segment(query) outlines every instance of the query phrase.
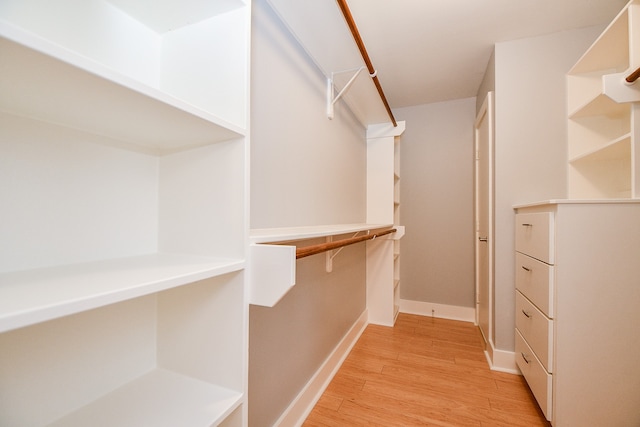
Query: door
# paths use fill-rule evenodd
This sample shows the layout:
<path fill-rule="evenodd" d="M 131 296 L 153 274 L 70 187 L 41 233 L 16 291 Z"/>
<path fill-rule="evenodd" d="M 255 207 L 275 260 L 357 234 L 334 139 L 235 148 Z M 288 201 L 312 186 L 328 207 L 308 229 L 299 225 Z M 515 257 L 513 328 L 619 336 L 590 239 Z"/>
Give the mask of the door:
<path fill-rule="evenodd" d="M 489 91 L 475 120 L 475 189 L 474 193 L 475 199 L 474 207 L 475 213 L 475 245 L 476 319 L 486 344 L 492 345 L 493 339 L 492 315 L 493 311 L 493 125 L 493 93 Z"/>

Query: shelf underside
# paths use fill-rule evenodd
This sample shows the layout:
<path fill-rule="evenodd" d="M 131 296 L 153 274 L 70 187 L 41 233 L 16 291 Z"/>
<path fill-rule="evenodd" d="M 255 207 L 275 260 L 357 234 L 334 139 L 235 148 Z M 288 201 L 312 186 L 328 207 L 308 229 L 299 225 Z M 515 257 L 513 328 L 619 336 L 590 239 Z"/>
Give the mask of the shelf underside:
<path fill-rule="evenodd" d="M 166 427 L 182 426 L 197 427 L 207 427 L 216 425 L 232 412 L 242 401 L 242 393 L 220 387 L 162 369 L 156 369 L 144 375 L 53 423 L 48 427 L 72 427 L 99 426 L 138 427 L 143 426 Z"/>
<path fill-rule="evenodd" d="M 159 253 L 155 254 L 26 271 L 13 272 L 0 274 L 0 333 L 18 328 L 149 294 L 158 292 L 224 274 L 244 269 L 244 261 Z"/>

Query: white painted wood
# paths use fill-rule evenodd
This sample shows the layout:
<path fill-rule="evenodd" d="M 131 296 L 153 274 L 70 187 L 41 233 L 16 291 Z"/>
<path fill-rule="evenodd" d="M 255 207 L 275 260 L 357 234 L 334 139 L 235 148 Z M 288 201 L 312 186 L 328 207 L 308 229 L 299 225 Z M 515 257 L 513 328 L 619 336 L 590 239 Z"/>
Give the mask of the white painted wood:
<path fill-rule="evenodd" d="M 638 198 L 637 174 L 638 164 L 635 153 L 640 140 L 637 135 L 635 106 L 640 99 L 636 85 L 628 85 L 623 79 L 640 65 L 640 2 L 631 0 L 568 73 L 568 151 L 569 155 L 568 174 L 568 193 L 570 198 Z"/>
<path fill-rule="evenodd" d="M 553 239 L 554 233 L 554 228 L 553 217 L 551 213 L 528 213 L 526 214 L 516 214 L 515 245 L 516 251 L 550 264 L 554 264 L 555 254 L 555 248 Z"/>
<path fill-rule="evenodd" d="M 336 235 L 394 227 L 392 223 L 382 224 L 370 224 L 364 223 L 362 224 L 334 224 L 315 226 L 291 227 L 277 228 L 255 229 L 250 229 L 250 242 L 255 243 L 284 242 Z"/>
<path fill-rule="evenodd" d="M 248 217 L 247 134 L 249 90 L 250 3 L 242 0 L 176 2 L 76 0 L 9 0 L 0 4 L 0 48 L 4 58 L 0 82 L 0 196 L 5 207 L 0 232 L 3 241 L 0 276 L 0 425 L 127 425 L 242 426 L 247 424 L 246 405 L 248 315 L 244 272 Z"/>
<path fill-rule="evenodd" d="M 393 222 L 398 231 L 388 239 L 367 241 L 367 305 L 370 323 L 392 326 L 400 310 L 401 285 L 400 280 L 400 240 L 405 233 L 405 227 L 397 225 L 400 221 L 400 189 L 399 152 L 400 137 L 405 131 L 405 122 L 398 122 L 398 126 L 394 127 L 390 124 L 382 124 L 372 125 L 367 128 L 367 222 Z"/>
<path fill-rule="evenodd" d="M 246 123 L 247 39 L 249 21 L 242 1 L 223 3 L 218 15 L 215 7 L 208 7 L 206 14 L 188 25 L 163 33 L 156 33 L 145 24 L 161 16 L 166 9 L 187 10 L 168 4 L 147 9 L 143 22 L 137 21 L 143 8 L 132 6 L 137 16 L 133 17 L 124 10 L 107 2 L 92 0 L 78 3 L 72 0 L 58 0 L 49 2 L 31 1 L 7 1 L 0 7 L 1 33 L 17 42 L 59 58 L 77 67 L 172 106 L 182 109 L 227 128 L 243 129 Z M 180 20 L 180 12 L 172 14 Z M 210 43 L 222 39 L 225 43 Z M 37 7 L 40 13 L 31 13 Z M 29 80 L 22 85 L 28 87 Z M 191 14 L 197 10 L 188 9 Z"/>
<path fill-rule="evenodd" d="M 518 331 L 516 331 L 516 340 L 515 344 L 516 362 L 518 367 L 524 376 L 540 407 L 548 420 L 552 420 L 554 415 L 553 396 L 553 386 L 552 375 L 548 373 L 526 341 Z"/>
<path fill-rule="evenodd" d="M 518 213 L 548 212 L 554 214 L 556 259 L 555 270 L 555 306 L 553 356 L 553 426 L 558 427 L 577 425 L 632 425 L 640 422 L 635 391 L 640 383 L 640 371 L 635 356 L 640 350 L 640 342 L 635 325 L 640 321 L 637 303 L 640 297 L 636 264 L 640 248 L 640 201 L 631 199 L 626 200 L 582 201 L 575 200 L 555 201 L 519 208 Z M 601 411 L 604 407 L 616 409 L 612 411 Z"/>
<path fill-rule="evenodd" d="M 280 300 L 296 283 L 296 246 L 253 244 L 249 248 L 249 304 L 271 307 L 276 305 Z"/>
<path fill-rule="evenodd" d="M 395 144 L 393 135 L 385 138 L 376 138 L 367 140 L 367 222 L 372 223 L 394 223 L 394 144 Z"/>
<path fill-rule="evenodd" d="M 109 68 L 73 54 L 53 44 L 4 24 L 0 28 L 0 35 L 11 38 L 19 42 L 0 39 L 0 46 L 7 61 L 0 87 L 4 95 L 0 104 L 3 110 L 16 114 L 112 138 L 142 149 L 158 152 L 166 152 L 236 138 L 244 133 L 242 129 L 204 110 L 130 78 L 116 73 Z M 47 70 L 46 76 L 37 70 Z M 41 50 L 48 53 L 43 55 L 37 51 Z"/>
<path fill-rule="evenodd" d="M 476 320 L 485 341 L 485 347 L 493 345 L 494 336 L 493 325 L 494 299 L 493 290 L 494 246 L 493 225 L 494 188 L 493 167 L 495 161 L 494 148 L 494 94 L 491 90 L 486 96 L 476 116 L 474 124 L 474 149 L 475 153 L 474 166 L 474 239 L 475 265 L 474 269 L 476 314 Z"/>
<path fill-rule="evenodd" d="M 108 394 L 100 399 L 51 424 L 51 427 L 113 426 L 134 427 L 149 425 L 170 427 L 178 425 L 184 425 L 208 427 L 219 423 L 241 403 L 242 393 L 220 387 L 166 370 L 157 369 Z M 133 408 L 128 410 L 123 408 Z"/>
<path fill-rule="evenodd" d="M 516 328 L 536 355 L 549 374 L 553 372 L 553 321 L 548 318 L 525 297 L 524 295 L 517 291 L 516 294 Z"/>
<path fill-rule="evenodd" d="M 377 324 L 387 326 L 394 326 L 396 314 L 395 306 L 396 304 L 394 290 L 394 251 L 393 240 L 382 238 L 371 240 L 366 242 L 367 266 L 367 293 L 366 297 L 369 314 L 369 323 Z"/>
<path fill-rule="evenodd" d="M 554 287 L 555 279 L 555 272 L 554 267 L 526 255 L 520 253 L 516 253 L 515 277 L 516 289 L 520 290 L 525 296 L 549 318 L 555 317 L 554 307 L 555 293 Z"/>

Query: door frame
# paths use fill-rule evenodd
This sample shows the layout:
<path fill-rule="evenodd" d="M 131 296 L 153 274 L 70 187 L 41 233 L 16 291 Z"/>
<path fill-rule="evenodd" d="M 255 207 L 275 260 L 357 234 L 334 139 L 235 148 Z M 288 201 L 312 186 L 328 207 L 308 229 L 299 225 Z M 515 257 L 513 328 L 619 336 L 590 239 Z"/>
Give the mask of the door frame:
<path fill-rule="evenodd" d="M 475 316 L 476 324 L 479 325 L 479 290 L 480 284 L 479 251 L 480 240 L 479 227 L 479 155 L 479 128 L 485 119 L 489 124 L 488 137 L 488 178 L 488 186 L 487 193 L 488 201 L 487 205 L 488 209 L 487 241 L 488 285 L 489 314 L 488 325 L 489 330 L 484 338 L 487 345 L 491 347 L 489 351 L 493 350 L 493 340 L 494 328 L 493 324 L 494 304 L 494 125 L 494 92 L 489 90 L 477 114 L 474 125 L 474 243 L 475 264 L 474 268 L 475 282 Z"/>

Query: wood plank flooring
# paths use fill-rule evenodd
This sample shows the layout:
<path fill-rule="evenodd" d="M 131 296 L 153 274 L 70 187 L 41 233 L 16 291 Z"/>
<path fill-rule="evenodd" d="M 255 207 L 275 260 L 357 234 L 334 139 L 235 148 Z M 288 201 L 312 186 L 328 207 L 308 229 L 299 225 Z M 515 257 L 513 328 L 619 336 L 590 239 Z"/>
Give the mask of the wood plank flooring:
<path fill-rule="evenodd" d="M 470 323 L 400 313 L 394 328 L 372 325 L 367 327 L 340 369 L 304 423 L 302 427 L 331 426 L 395 426 L 516 427 L 549 427 L 522 376 L 490 371 L 484 355 L 481 335 L 477 327 Z"/>

